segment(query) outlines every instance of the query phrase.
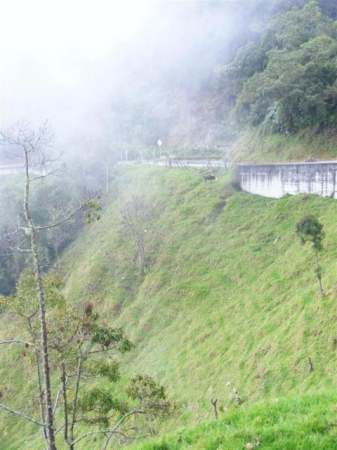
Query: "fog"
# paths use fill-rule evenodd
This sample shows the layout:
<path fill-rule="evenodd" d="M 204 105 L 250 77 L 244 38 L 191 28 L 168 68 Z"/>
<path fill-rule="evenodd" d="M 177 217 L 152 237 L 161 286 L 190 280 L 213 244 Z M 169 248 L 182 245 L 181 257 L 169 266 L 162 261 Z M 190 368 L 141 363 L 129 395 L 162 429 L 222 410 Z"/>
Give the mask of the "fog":
<path fill-rule="evenodd" d="M 84 150 L 93 152 L 106 142 L 121 142 L 129 139 L 153 145 L 158 138 L 165 138 L 171 131 L 173 117 L 188 121 L 192 113 L 189 106 L 189 98 L 195 94 L 205 80 L 211 76 L 216 65 L 225 62 L 229 55 L 231 46 L 240 30 L 239 22 L 242 18 L 242 8 L 239 2 L 183 1 L 110 0 L 86 1 L 13 0 L 2 2 L 0 33 L 0 127 L 7 126 L 16 121 L 24 120 L 36 124 L 48 118 L 54 131 L 57 143 L 69 152 Z M 144 132 L 137 132 L 137 125 L 125 117 L 141 115 L 145 109 L 151 112 L 151 118 L 145 117 L 143 121 L 144 128 L 153 127 L 144 140 Z M 123 127 L 123 137 L 117 136 Z M 180 106 L 176 108 L 177 99 Z"/>

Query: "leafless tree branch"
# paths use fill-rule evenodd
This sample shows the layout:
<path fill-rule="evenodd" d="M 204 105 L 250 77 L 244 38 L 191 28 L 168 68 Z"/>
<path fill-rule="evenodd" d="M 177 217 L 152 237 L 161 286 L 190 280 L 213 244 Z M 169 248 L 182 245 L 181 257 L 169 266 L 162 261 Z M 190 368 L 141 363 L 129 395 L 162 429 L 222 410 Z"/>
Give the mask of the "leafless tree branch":
<path fill-rule="evenodd" d="M 0 409 L 1 409 L 7 412 L 12 415 L 20 417 L 30 422 L 40 426 L 43 427 L 46 425 L 33 418 L 28 416 L 27 415 L 23 413 L 12 409 L 5 405 L 1 403 L 0 404 Z"/>
<path fill-rule="evenodd" d="M 40 231 L 43 230 L 51 229 L 62 225 L 72 219 L 78 213 L 84 209 L 85 205 L 80 205 L 79 207 L 74 210 L 68 215 L 56 222 L 55 223 L 43 226 L 36 226 L 36 230 Z"/>
<path fill-rule="evenodd" d="M 62 385 L 61 385 L 58 390 L 55 398 L 54 403 L 53 413 L 55 414 L 57 409 L 60 396 L 62 392 Z"/>
<path fill-rule="evenodd" d="M 119 421 L 115 424 L 113 428 L 109 429 L 98 430 L 86 433 L 74 440 L 72 443 L 74 445 L 90 436 L 98 434 L 103 434 L 108 435 L 108 438 L 103 450 L 106 450 L 109 443 L 114 434 L 124 435 L 122 436 L 129 439 L 129 437 L 117 429 L 128 419 L 128 418 L 134 415 L 139 414 L 143 414 L 146 412 L 143 410 L 137 409 L 129 412 L 122 416 Z"/>
<path fill-rule="evenodd" d="M 132 416 L 134 415 L 141 414 L 145 414 L 146 412 L 145 410 L 141 409 L 136 409 L 127 413 L 123 416 L 120 419 L 115 425 L 110 432 L 107 432 L 108 436 L 105 444 L 103 448 L 103 450 L 107 450 L 109 444 L 113 436 L 117 432 L 119 427 L 128 419 Z"/>
<path fill-rule="evenodd" d="M 6 340 L 0 340 L 0 345 L 13 344 L 19 344 L 27 346 L 31 346 L 35 345 L 31 343 L 23 340 L 15 339 L 8 339 Z"/>

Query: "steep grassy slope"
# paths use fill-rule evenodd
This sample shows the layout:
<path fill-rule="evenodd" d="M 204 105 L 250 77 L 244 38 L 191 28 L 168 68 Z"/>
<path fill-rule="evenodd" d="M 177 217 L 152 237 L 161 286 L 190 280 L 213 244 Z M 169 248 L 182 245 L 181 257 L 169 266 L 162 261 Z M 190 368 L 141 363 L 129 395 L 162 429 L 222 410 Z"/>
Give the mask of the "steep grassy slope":
<path fill-rule="evenodd" d="M 202 424 L 193 429 L 181 429 L 173 435 L 134 445 L 132 450 L 222 450 L 256 449 L 263 450 L 335 450 L 337 446 L 336 413 L 336 392 L 318 396 L 308 396 L 279 400 L 267 403 L 260 403 L 238 411 L 234 411 L 217 421 Z"/>
<path fill-rule="evenodd" d="M 337 136 L 335 130 L 326 130 L 322 132 L 316 132 L 312 129 L 306 129 L 296 134 L 289 135 L 279 134 L 264 134 L 257 129 L 250 129 L 241 133 L 239 138 L 236 140 L 231 149 L 230 158 L 237 161 L 267 162 L 288 161 L 323 160 L 335 160 L 337 157 Z"/>
<path fill-rule="evenodd" d="M 169 393 L 180 405 L 180 415 L 167 423 L 166 430 L 211 419 L 213 414 L 209 399 L 217 398 L 222 409 L 229 409 L 234 387 L 244 402 L 239 411 L 230 413 L 234 425 L 227 429 L 228 419 L 190 431 L 185 430 L 180 441 L 178 435 L 163 441 L 163 445 L 145 444 L 144 449 L 175 449 L 194 448 L 241 448 L 246 440 L 275 435 L 288 426 L 290 439 L 296 434 L 301 437 L 310 428 L 306 447 L 287 447 L 292 448 L 332 448 L 336 447 L 314 447 L 315 437 L 324 445 L 336 431 L 333 427 L 326 431 L 333 421 L 336 397 L 330 394 L 337 382 L 337 303 L 336 263 L 337 257 L 337 201 L 310 196 L 286 197 L 280 200 L 267 199 L 233 191 L 228 184 L 230 174 L 219 175 L 218 181 L 206 183 L 197 171 L 190 170 L 132 167 L 122 169 L 116 174 L 112 199 L 100 222 L 90 225 L 64 256 L 65 290 L 70 302 L 94 301 L 107 321 L 122 324 L 136 345 L 124 370 L 131 373 L 148 373 L 167 386 Z M 147 257 L 149 266 L 144 276 L 140 275 L 135 260 L 135 246 L 121 226 L 120 210 L 129 196 L 137 194 L 152 208 L 152 217 L 147 226 Z M 325 226 L 326 238 L 322 255 L 323 279 L 327 294 L 323 300 L 319 296 L 310 248 L 299 243 L 294 231 L 296 222 L 307 213 L 317 215 Z M 21 421 L 0 415 L 0 450 L 39 449 L 39 434 Z M 16 395 L 14 389 L 9 400 L 19 408 L 24 407 L 31 380 L 22 381 L 22 375 L 17 369 L 23 357 L 19 350 L 0 354 L 1 387 L 13 381 L 21 395 Z M 277 406 L 254 406 L 253 402 L 291 395 L 296 397 Z M 0 338 L 17 335 L 8 317 L 1 317 Z M 280 440 L 266 448 L 281 449 Z M 275 411 L 274 422 L 267 422 L 270 412 Z M 313 361 L 314 371 L 309 370 L 308 357 Z M 305 393 L 316 396 L 296 400 Z M 92 449 L 101 447 L 92 443 Z"/>
<path fill-rule="evenodd" d="M 337 235 L 336 230 L 337 204 L 335 200 L 304 196 L 271 200 L 240 193 L 231 193 L 223 177 L 214 183 L 205 183 L 198 173 L 192 171 L 133 168 L 120 178 L 120 191 L 136 192 L 157 204 L 158 213 L 150 227 L 158 231 L 153 234 L 152 263 L 144 279 L 139 278 L 134 262 L 134 248 L 131 242 L 126 242 L 120 229 L 118 208 L 114 202 L 101 222 L 90 229 L 68 254 L 65 260 L 69 269 L 67 292 L 72 299 L 96 299 L 108 318 L 124 325 L 137 346 L 129 362 L 129 369 L 154 375 L 169 388 L 171 394 L 186 405 L 186 416 L 206 418 L 210 410 L 209 399 L 214 396 L 226 405 L 233 385 L 247 402 L 267 397 L 329 388 L 336 383 L 337 291 L 336 277 Z M 322 260 L 327 296 L 321 301 L 316 285 L 311 251 L 299 243 L 294 232 L 296 222 L 307 213 L 318 215 L 325 226 L 326 240 Z M 313 361 L 315 371 L 309 372 L 308 357 Z"/>

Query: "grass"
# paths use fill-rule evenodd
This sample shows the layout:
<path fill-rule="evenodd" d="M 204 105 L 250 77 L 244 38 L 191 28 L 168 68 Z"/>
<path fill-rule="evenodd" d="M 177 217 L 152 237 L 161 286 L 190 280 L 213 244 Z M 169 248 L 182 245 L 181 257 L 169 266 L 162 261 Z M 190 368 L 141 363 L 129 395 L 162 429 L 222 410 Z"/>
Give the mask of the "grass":
<path fill-rule="evenodd" d="M 67 255 L 66 260 L 72 268 L 67 281 L 68 296 L 75 298 L 95 298 L 107 316 L 123 325 L 136 344 L 136 349 L 129 361 L 128 370 L 149 373 L 166 385 L 171 395 L 182 404 L 186 423 L 211 418 L 210 398 L 215 397 L 225 406 L 228 402 L 229 392 L 225 383 L 231 382 L 248 402 L 277 396 L 329 389 L 337 382 L 335 340 L 337 336 L 336 317 L 336 275 L 337 237 L 336 232 L 337 202 L 313 196 L 286 197 L 278 201 L 229 191 L 225 176 L 214 183 L 206 184 L 196 171 L 134 168 L 128 172 L 128 184 L 122 190 L 135 191 L 155 202 L 160 200 L 160 212 L 154 221 L 160 237 L 153 236 L 155 256 L 151 267 L 143 280 L 138 280 L 130 289 L 129 280 L 136 280 L 132 245 L 127 242 L 129 256 L 125 251 L 117 225 L 119 218 L 113 205 L 101 223 L 91 229 Z M 327 235 L 322 260 L 327 296 L 321 301 L 318 291 L 310 248 L 301 246 L 295 234 L 295 225 L 302 215 L 316 214 L 324 224 Z M 310 373 L 308 361 L 310 356 L 316 369 Z M 93 278 L 97 282 L 90 292 Z"/>
<path fill-rule="evenodd" d="M 228 395 L 224 387 L 227 382 L 232 382 L 249 401 L 292 392 L 305 392 L 313 387 L 330 388 L 336 381 L 335 367 L 337 360 L 334 344 L 336 335 L 336 276 L 337 236 L 335 231 L 337 204 L 334 200 L 303 196 L 272 200 L 239 193 L 226 193 L 225 180 L 220 179 L 213 184 L 206 184 L 196 172 L 152 169 L 134 169 L 128 189 L 137 191 L 151 199 L 160 199 L 161 207 L 154 224 L 161 236 L 153 236 L 154 260 L 146 276 L 130 287 L 129 282 L 136 279 L 136 269 L 133 262 L 134 250 L 131 242 L 121 245 L 117 210 L 113 205 L 101 223 L 91 228 L 66 257 L 71 268 L 67 282 L 67 294 L 74 299 L 95 298 L 108 316 L 125 326 L 137 346 L 128 366 L 131 370 L 147 372 L 159 378 L 179 401 L 193 404 L 196 411 L 209 409 L 209 397 L 214 395 L 225 402 Z M 328 294 L 324 300 L 319 298 L 310 248 L 301 245 L 295 234 L 295 225 L 302 215 L 316 214 L 325 225 L 326 235 L 325 250 L 322 255 L 323 277 Z M 308 357 L 314 361 L 314 373 L 308 371 Z M 227 195 L 225 206 L 219 208 L 219 204 Z"/>
<path fill-rule="evenodd" d="M 298 161 L 313 160 L 328 160 L 337 158 L 337 136 L 335 130 L 326 130 L 317 134 L 313 129 L 308 130 L 304 130 L 294 135 L 272 134 L 263 134 L 257 129 L 250 129 L 242 133 L 231 149 L 231 155 L 234 160 L 252 162 Z"/>
<path fill-rule="evenodd" d="M 337 254 L 337 204 L 335 200 L 309 196 L 285 197 L 279 200 L 268 199 L 232 191 L 228 184 L 229 174 L 219 174 L 217 181 L 206 183 L 198 171 L 191 170 L 130 167 L 115 174 L 112 197 L 107 209 L 100 222 L 89 226 L 76 242 L 66 252 L 63 259 L 66 284 L 65 291 L 70 302 L 92 301 L 105 319 L 123 326 L 136 345 L 124 368 L 127 373 L 148 373 L 165 385 L 170 395 L 180 405 L 180 413 L 164 425 L 162 432 L 210 420 L 213 414 L 210 399 L 217 398 L 222 409 L 230 408 L 231 393 L 234 386 L 245 401 L 242 411 L 230 412 L 231 427 L 224 426 L 228 419 L 184 431 L 182 436 L 191 436 L 192 444 L 184 441 L 179 448 L 174 436 L 167 441 L 167 447 L 150 447 L 157 444 L 145 444 L 144 449 L 185 449 L 242 448 L 246 441 L 261 435 L 266 449 L 331 448 L 335 428 L 321 434 L 315 427 L 322 423 L 330 423 L 335 397 L 331 392 L 336 384 L 337 302 L 336 260 Z M 153 217 L 148 225 L 147 254 L 150 263 L 144 278 L 140 275 L 135 262 L 135 246 L 122 230 L 119 211 L 127 197 L 135 193 L 143 197 L 153 206 Z M 326 238 L 322 255 L 323 279 L 327 294 L 324 299 L 320 299 L 310 247 L 301 245 L 295 233 L 295 224 L 305 214 L 316 214 L 325 227 Z M 4 384 L 13 379 L 18 386 L 22 380 L 18 367 L 19 355 L 9 370 L 1 357 L 0 374 Z M 27 427 L 20 442 L 11 447 L 6 440 L 0 441 L 0 450 L 40 448 L 22 441 L 32 431 Z M 3 418 L 0 424 L 1 436 L 6 429 L 9 438 L 19 426 L 16 419 Z M 289 415 L 284 424 L 281 414 L 287 404 Z M 275 411 L 275 422 L 268 425 L 269 411 Z M 1 336 L 7 335 L 8 325 L 2 320 Z M 281 431 L 289 429 L 289 441 L 281 439 Z M 307 442 L 307 447 L 292 447 L 297 432 L 297 445 Z M 25 386 L 22 397 L 17 401 L 19 406 L 30 388 Z M 252 419 L 254 415 L 263 417 L 260 425 Z M 330 446 L 314 447 L 315 435 L 321 444 Z M 308 361 L 310 356 L 315 370 L 310 372 Z M 287 399 L 275 404 L 273 399 L 281 397 Z"/>
<path fill-rule="evenodd" d="M 242 449 L 277 450 L 289 449 L 294 450 L 335 450 L 337 446 L 337 439 L 336 404 L 337 396 L 335 392 L 327 395 L 294 397 L 284 400 L 277 400 L 267 403 L 260 403 L 225 414 L 220 420 L 204 423 L 194 428 L 181 429 L 174 434 L 145 442 L 140 442 L 130 448 L 130 450 L 236 450 Z"/>

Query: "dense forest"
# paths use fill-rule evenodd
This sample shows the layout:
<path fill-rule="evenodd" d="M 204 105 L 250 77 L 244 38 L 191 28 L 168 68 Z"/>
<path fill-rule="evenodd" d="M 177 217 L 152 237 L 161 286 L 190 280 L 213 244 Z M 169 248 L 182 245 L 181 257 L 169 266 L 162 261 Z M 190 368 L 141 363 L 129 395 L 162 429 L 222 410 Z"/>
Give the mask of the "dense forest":
<path fill-rule="evenodd" d="M 337 7 L 334 1 L 304 1 L 292 2 L 279 2 L 260 2 L 257 11 L 261 9 L 269 13 L 258 33 L 248 38 L 244 44 L 237 49 L 233 58 L 228 64 L 220 65 L 210 84 L 211 113 L 226 128 L 235 129 L 237 133 L 244 127 L 251 126 L 258 127 L 266 132 L 287 134 L 294 133 L 309 127 L 314 127 L 318 132 L 327 127 L 334 127 L 336 122 L 337 90 L 336 82 L 337 74 L 337 30 L 335 22 Z"/>
<path fill-rule="evenodd" d="M 324 14 L 336 12 L 329 8 L 320 8 L 318 2 L 310 2 L 301 8 L 289 10 L 271 19 L 265 29 L 255 42 L 250 43 L 238 51 L 233 61 L 222 69 L 219 81 L 219 94 L 230 107 L 229 114 L 233 114 L 240 123 L 260 126 L 273 132 L 292 133 L 307 127 L 317 127 L 317 129 L 334 125 L 336 118 L 336 85 L 337 69 L 336 60 L 337 42 L 336 25 L 332 18 Z"/>

